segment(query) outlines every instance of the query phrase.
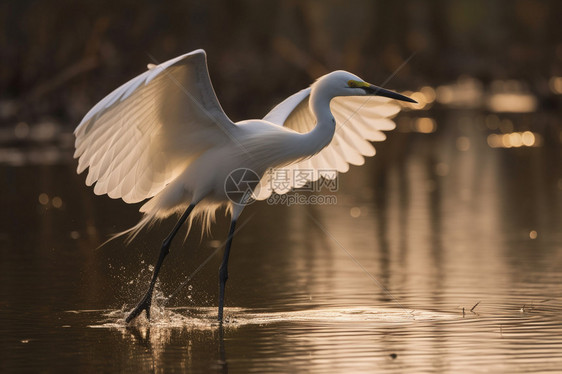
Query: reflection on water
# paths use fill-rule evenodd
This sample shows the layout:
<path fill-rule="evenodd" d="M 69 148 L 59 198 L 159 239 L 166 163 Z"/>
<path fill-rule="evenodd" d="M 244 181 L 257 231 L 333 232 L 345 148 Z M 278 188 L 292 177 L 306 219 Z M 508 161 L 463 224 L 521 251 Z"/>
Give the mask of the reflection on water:
<path fill-rule="evenodd" d="M 211 238 L 192 234 L 184 244 L 178 241 L 162 271 L 161 288 L 167 307 L 151 322 L 125 326 L 122 319 L 146 288 L 161 239 L 174 223 L 166 222 L 138 238 L 129 248 L 117 240 L 95 250 L 108 234 L 125 229 L 138 220 L 137 208 L 93 194 L 75 173 L 73 164 L 65 157 L 55 165 L 0 166 L 3 179 L 0 279 L 1 371 L 64 371 L 71 367 L 77 370 L 113 371 L 272 372 L 500 372 L 556 372 L 562 363 L 562 276 L 559 270 L 562 257 L 561 213 L 562 209 L 562 175 L 559 146 L 544 138 L 540 146 L 524 146 L 541 132 L 540 123 L 558 119 L 515 117 L 465 110 L 461 112 L 433 111 L 414 117 L 411 111 L 398 118 L 411 128 L 390 133 L 388 141 L 376 144 L 377 156 L 340 177 L 336 205 L 282 205 L 252 204 L 242 216 L 243 227 L 234 241 L 225 312 L 228 320 L 222 328 L 216 323 L 217 271 L 221 258 L 220 246 L 226 235 L 228 220 L 220 216 Z M 491 133 L 514 142 L 511 148 L 491 146 Z M 536 127 L 525 128 L 528 120 Z"/>

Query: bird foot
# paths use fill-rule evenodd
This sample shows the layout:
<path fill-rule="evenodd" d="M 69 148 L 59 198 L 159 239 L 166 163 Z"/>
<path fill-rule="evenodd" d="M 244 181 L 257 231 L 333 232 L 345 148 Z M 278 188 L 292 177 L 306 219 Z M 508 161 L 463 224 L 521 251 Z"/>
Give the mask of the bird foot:
<path fill-rule="evenodd" d="M 147 320 L 150 320 L 150 312 L 152 297 L 152 292 L 148 292 L 138 304 L 130 313 L 125 320 L 127 324 L 128 323 L 141 314 L 144 309 L 146 312 L 146 316 Z"/>

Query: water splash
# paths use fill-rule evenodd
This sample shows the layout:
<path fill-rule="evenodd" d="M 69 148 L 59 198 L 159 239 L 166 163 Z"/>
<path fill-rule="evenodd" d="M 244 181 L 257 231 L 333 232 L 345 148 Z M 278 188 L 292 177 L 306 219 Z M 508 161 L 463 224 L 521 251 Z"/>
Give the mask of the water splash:
<path fill-rule="evenodd" d="M 242 308 L 225 308 L 225 318 L 222 326 L 233 328 L 251 325 L 263 325 L 288 322 L 310 322 L 314 323 L 335 322 L 373 322 L 394 324 L 394 323 L 438 321 L 459 319 L 463 317 L 458 314 L 418 310 L 411 312 L 396 308 L 350 307 L 328 308 L 281 312 L 265 312 Z M 118 310 L 103 311 L 102 318 L 97 324 L 88 325 L 92 328 L 114 328 L 119 329 L 132 328 L 141 329 L 163 328 L 174 329 L 178 328 L 197 329 L 215 329 L 220 325 L 216 319 L 216 307 L 188 307 L 166 308 L 154 303 L 151 309 L 151 321 L 147 320 L 144 313 L 128 324 L 124 321 L 131 309 L 124 307 Z"/>

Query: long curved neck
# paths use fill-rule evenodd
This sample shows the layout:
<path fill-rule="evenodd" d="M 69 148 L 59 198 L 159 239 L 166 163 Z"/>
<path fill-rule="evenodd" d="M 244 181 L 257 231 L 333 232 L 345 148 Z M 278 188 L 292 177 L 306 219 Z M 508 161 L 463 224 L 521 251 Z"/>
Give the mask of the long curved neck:
<path fill-rule="evenodd" d="M 313 155 L 319 152 L 330 143 L 334 135 L 336 123 L 334 118 L 330 110 L 330 102 L 334 96 L 320 89 L 314 89 L 313 86 L 309 101 L 309 105 L 310 109 L 316 118 L 316 126 L 309 132 L 303 135 L 303 144 L 302 148 L 306 153 L 306 155 Z"/>

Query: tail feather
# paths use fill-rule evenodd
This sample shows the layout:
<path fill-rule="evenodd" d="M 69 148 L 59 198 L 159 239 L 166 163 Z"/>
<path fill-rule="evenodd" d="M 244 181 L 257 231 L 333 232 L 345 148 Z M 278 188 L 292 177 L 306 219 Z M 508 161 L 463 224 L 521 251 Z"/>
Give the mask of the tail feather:
<path fill-rule="evenodd" d="M 111 241 L 118 238 L 123 236 L 127 236 L 125 242 L 128 246 L 140 232 L 144 228 L 148 225 L 149 226 L 153 225 L 157 219 L 148 215 L 144 215 L 138 223 L 132 227 L 121 232 L 111 235 L 109 239 L 108 239 L 96 248 L 98 249 L 102 247 Z"/>
<path fill-rule="evenodd" d="M 181 215 L 189 204 L 185 205 L 176 207 L 173 211 L 162 212 L 157 210 L 156 205 L 148 206 L 149 209 L 140 209 L 144 214 L 140 221 L 132 227 L 113 235 L 98 247 L 99 248 L 111 241 L 120 237 L 126 236 L 125 242 L 128 246 L 144 228 L 153 226 L 158 221 L 166 218 L 175 213 Z M 194 223 L 201 226 L 201 239 L 204 234 L 210 234 L 210 229 L 212 224 L 215 220 L 215 216 L 216 211 L 223 206 L 226 206 L 225 215 L 232 214 L 232 204 L 228 203 L 221 203 L 207 202 L 203 201 L 196 205 L 189 217 L 187 224 L 186 239 Z M 141 208 L 145 208 L 148 205 L 146 204 Z"/>

